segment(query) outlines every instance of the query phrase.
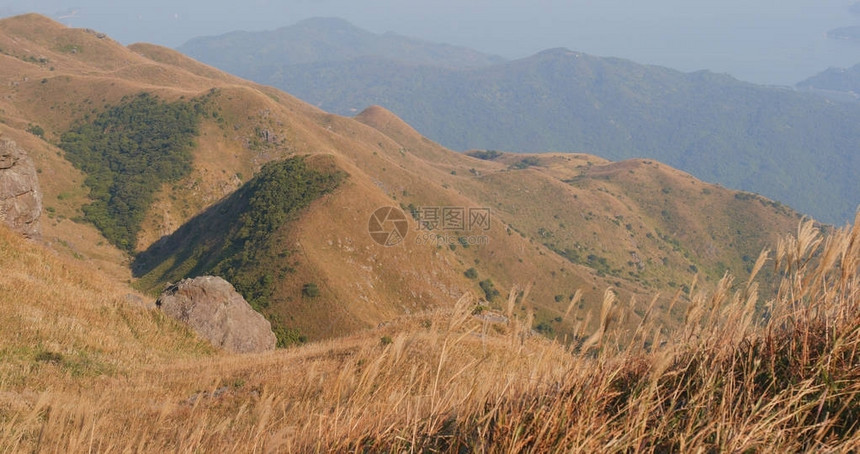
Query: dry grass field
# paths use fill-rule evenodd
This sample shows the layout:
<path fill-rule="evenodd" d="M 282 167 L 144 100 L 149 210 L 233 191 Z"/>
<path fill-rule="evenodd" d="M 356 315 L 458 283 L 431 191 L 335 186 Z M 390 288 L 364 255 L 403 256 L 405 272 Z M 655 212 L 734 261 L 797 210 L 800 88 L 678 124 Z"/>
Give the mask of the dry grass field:
<path fill-rule="evenodd" d="M 14 260 L 21 272 L 2 275 L 2 348 L 4 363 L 0 373 L 0 450 L 16 452 L 327 452 L 336 451 L 437 452 L 665 452 L 763 452 L 786 451 L 851 452 L 860 447 L 860 386 L 857 350 L 860 340 L 860 227 L 839 230 L 824 237 L 808 222 L 758 259 L 755 268 L 774 267 L 781 275 L 779 294 L 766 302 L 764 315 L 755 309 L 757 282 L 734 283 L 727 275 L 714 292 L 694 292 L 683 331 L 673 339 L 664 339 L 647 319 L 632 333 L 614 329 L 628 309 L 608 291 L 599 318 L 601 328 L 571 349 L 532 334 L 528 320 L 473 316 L 475 301 L 465 296 L 450 309 L 403 317 L 383 327 L 357 335 L 263 355 L 231 356 L 209 351 L 178 326 L 145 309 L 129 308 L 110 295 L 110 284 L 3 231 L 0 266 Z M 621 335 L 634 342 L 618 343 Z"/>

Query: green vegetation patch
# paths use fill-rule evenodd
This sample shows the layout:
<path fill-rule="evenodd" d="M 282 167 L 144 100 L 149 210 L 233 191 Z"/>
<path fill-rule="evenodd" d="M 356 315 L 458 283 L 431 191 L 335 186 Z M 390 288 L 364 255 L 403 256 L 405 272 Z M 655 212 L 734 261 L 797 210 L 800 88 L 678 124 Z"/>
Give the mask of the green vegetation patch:
<path fill-rule="evenodd" d="M 45 133 L 44 129 L 40 126 L 39 125 L 29 124 L 27 130 L 28 132 L 34 135 L 44 139 L 44 135 Z"/>
<path fill-rule="evenodd" d="M 62 135 L 60 146 L 66 153 L 66 157 L 73 165 L 87 174 L 85 185 L 90 188 L 92 203 L 83 207 L 84 217 L 95 225 L 111 243 L 124 250 L 131 252 L 135 248 L 138 234 L 146 212 L 163 183 L 176 181 L 190 174 L 192 167 L 192 148 L 204 102 L 201 98 L 193 102 L 166 102 L 146 93 L 130 98 L 126 96 L 121 104 L 102 113 L 92 122 L 80 125 Z"/>
<path fill-rule="evenodd" d="M 484 293 L 485 299 L 489 302 L 494 301 L 501 293 L 495 288 L 494 284 L 491 279 L 487 279 L 478 283 L 480 287 Z"/>
<path fill-rule="evenodd" d="M 495 150 L 477 150 L 466 153 L 467 155 L 478 159 L 487 160 L 494 160 L 502 156 L 502 153 Z"/>
<path fill-rule="evenodd" d="M 540 161 L 537 157 L 532 156 L 522 159 L 509 167 L 512 169 L 522 170 L 534 166 L 540 165 Z"/>

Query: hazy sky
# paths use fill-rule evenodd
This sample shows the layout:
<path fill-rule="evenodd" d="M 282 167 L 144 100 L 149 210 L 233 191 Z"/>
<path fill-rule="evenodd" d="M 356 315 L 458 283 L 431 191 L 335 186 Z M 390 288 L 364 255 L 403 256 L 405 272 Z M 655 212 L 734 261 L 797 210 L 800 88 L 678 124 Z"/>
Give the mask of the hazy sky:
<path fill-rule="evenodd" d="M 98 29 L 125 43 L 145 41 L 174 47 L 195 36 L 218 34 L 238 29 L 263 30 L 285 26 L 313 16 L 342 17 L 360 27 L 378 33 L 389 31 L 434 41 L 463 45 L 510 58 L 523 57 L 547 48 L 565 47 L 601 56 L 616 56 L 688 71 L 703 69 L 729 73 L 739 78 L 760 83 L 793 84 L 830 66 L 851 66 L 860 62 L 860 44 L 826 39 L 826 31 L 841 26 L 860 25 L 860 15 L 851 14 L 849 7 L 855 0 L 756 0 L 752 7 L 749 0 L 442 0 L 423 1 L 403 0 L 151 0 L 147 1 L 85 0 L 0 0 L 0 14 L 35 11 L 58 17 L 67 25 Z"/>

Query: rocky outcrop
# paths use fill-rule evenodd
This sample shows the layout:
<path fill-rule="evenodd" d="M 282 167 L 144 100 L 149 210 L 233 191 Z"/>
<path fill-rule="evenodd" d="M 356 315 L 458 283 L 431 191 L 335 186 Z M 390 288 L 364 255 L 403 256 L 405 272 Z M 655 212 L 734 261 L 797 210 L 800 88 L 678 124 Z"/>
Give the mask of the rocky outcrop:
<path fill-rule="evenodd" d="M 0 221 L 29 238 L 36 238 L 41 234 L 40 221 L 42 206 L 42 196 L 35 167 L 29 156 L 11 140 L 0 137 Z"/>
<path fill-rule="evenodd" d="M 219 277 L 205 276 L 192 279 L 185 279 L 171 286 L 161 295 L 156 304 L 166 315 L 187 324 L 201 336 L 217 347 L 236 353 L 247 353 L 273 350 L 277 343 L 269 322 L 260 314 L 252 309 L 242 296 L 238 294 L 230 283 Z"/>

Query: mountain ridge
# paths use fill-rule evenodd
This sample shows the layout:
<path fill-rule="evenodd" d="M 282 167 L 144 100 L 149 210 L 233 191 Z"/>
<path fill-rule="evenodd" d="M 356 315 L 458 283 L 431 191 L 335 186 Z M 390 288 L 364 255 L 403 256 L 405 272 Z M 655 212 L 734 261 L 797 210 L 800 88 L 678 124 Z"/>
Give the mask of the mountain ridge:
<path fill-rule="evenodd" d="M 317 17 L 303 20 L 295 24 L 269 31 L 255 32 L 236 31 L 217 36 L 194 38 L 176 48 L 189 56 L 195 57 L 211 45 L 219 47 L 221 53 L 228 54 L 234 52 L 245 53 L 242 75 L 254 74 L 258 71 L 255 67 L 271 62 L 276 58 L 288 60 L 290 64 L 301 64 L 347 60 L 359 57 L 378 55 L 395 55 L 397 60 L 420 65 L 442 65 L 454 67 L 477 67 L 504 61 L 501 57 L 488 55 L 465 47 L 434 43 L 390 33 L 376 34 L 361 29 L 342 19 Z"/>
<path fill-rule="evenodd" d="M 860 64 L 847 68 L 829 68 L 824 71 L 798 83 L 797 87 L 802 89 L 817 90 L 822 90 L 845 93 L 853 100 L 857 99 L 860 92 Z"/>
<path fill-rule="evenodd" d="M 456 150 L 482 149 L 533 152 L 557 151 L 594 153 L 614 160 L 638 157 L 663 161 L 708 181 L 762 194 L 835 225 L 851 220 L 859 203 L 860 185 L 846 170 L 860 165 L 854 151 L 860 136 L 850 125 L 860 120 L 860 107 L 831 102 L 820 96 L 779 87 L 760 86 L 706 71 L 687 73 L 617 58 L 597 57 L 557 47 L 525 58 L 472 68 L 415 65 L 398 60 L 396 55 L 357 55 L 345 61 L 319 61 L 296 64 L 275 60 L 246 77 L 284 89 L 319 108 L 341 115 L 354 115 L 371 105 L 383 105 L 429 138 Z M 222 69 L 241 71 L 240 65 L 221 63 Z M 196 57 L 211 61 L 200 51 Z M 221 62 L 230 55 L 220 53 Z"/>

